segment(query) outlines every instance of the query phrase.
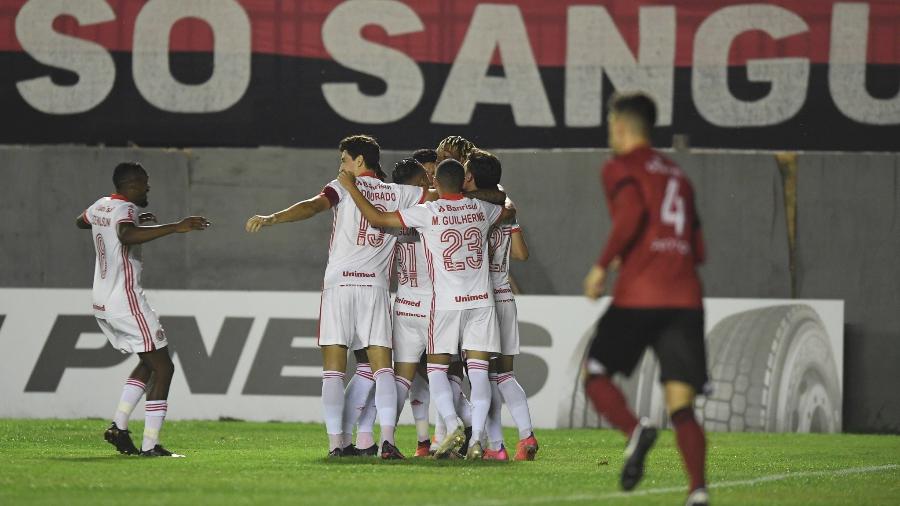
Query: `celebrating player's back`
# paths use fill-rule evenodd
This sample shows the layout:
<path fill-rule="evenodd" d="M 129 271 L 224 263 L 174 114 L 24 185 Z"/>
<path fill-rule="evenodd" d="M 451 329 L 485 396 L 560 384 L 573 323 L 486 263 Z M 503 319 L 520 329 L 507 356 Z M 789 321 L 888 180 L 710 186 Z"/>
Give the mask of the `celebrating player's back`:
<path fill-rule="evenodd" d="M 124 162 L 115 167 L 113 178 L 116 193 L 99 199 L 84 211 L 76 221 L 76 227 L 92 231 L 96 259 L 92 296 L 94 313 L 99 326 L 114 348 L 121 352 L 138 354 L 139 362 L 126 381 L 113 421 L 103 437 L 121 453 L 148 456 L 178 456 L 159 445 L 159 435 L 167 413 L 167 396 L 174 369 L 168 350 L 165 333 L 155 312 L 148 303 L 141 285 L 142 259 L 141 244 L 170 234 L 206 229 L 211 223 L 204 217 L 192 216 L 175 223 L 141 226 L 157 219 L 150 213 L 139 213 L 138 208 L 148 206 L 149 178 L 142 165 L 135 162 Z M 141 451 L 137 449 L 131 440 L 128 422 L 135 406 L 146 391 L 145 424 Z"/>
<path fill-rule="evenodd" d="M 515 212 L 495 205 L 464 197 L 461 193 L 465 169 L 456 160 L 446 160 L 437 167 L 435 181 L 440 198 L 436 201 L 419 205 L 394 213 L 381 212 L 371 205 L 356 188 L 352 174 L 341 172 L 339 178 L 363 213 L 373 224 L 391 227 L 415 227 L 424 241 L 434 291 L 427 349 L 429 376 L 432 398 L 451 435 L 442 443 L 436 456 L 462 445 L 464 436 L 456 416 L 449 382 L 446 372 L 452 355 L 461 345 L 466 354 L 472 391 L 473 412 L 472 439 L 467 458 L 479 458 L 483 455 L 480 441 L 490 405 L 491 391 L 488 379 L 488 357 L 500 351 L 499 335 L 486 253 L 489 228 L 499 220 L 513 216 Z"/>

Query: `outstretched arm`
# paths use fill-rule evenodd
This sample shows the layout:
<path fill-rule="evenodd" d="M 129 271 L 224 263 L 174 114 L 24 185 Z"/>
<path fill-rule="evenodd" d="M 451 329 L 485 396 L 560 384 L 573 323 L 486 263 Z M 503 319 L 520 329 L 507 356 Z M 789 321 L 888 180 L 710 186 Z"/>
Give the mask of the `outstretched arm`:
<path fill-rule="evenodd" d="M 338 176 L 338 180 L 343 187 L 347 190 L 354 203 L 360 210 L 368 222 L 373 226 L 381 228 L 403 228 L 403 223 L 397 212 L 383 212 L 374 207 L 357 188 L 354 174 L 345 171 L 341 171 Z"/>
<path fill-rule="evenodd" d="M 465 196 L 471 198 L 481 200 L 498 205 L 504 205 L 507 199 L 507 196 L 505 192 L 499 189 L 478 189 L 467 192 L 463 192 Z"/>
<path fill-rule="evenodd" d="M 330 208 L 331 204 L 329 200 L 324 195 L 320 194 L 309 199 L 296 203 L 288 208 L 269 215 L 255 215 L 248 220 L 245 226 L 247 232 L 256 232 L 263 227 L 277 224 L 304 220 Z"/>
<path fill-rule="evenodd" d="M 147 226 L 138 226 L 131 222 L 120 223 L 117 229 L 117 233 L 121 242 L 126 245 L 141 244 L 174 233 L 184 233 L 197 230 L 204 230 L 212 224 L 206 218 L 198 216 L 192 216 L 183 219 L 178 222 L 161 225 Z"/>

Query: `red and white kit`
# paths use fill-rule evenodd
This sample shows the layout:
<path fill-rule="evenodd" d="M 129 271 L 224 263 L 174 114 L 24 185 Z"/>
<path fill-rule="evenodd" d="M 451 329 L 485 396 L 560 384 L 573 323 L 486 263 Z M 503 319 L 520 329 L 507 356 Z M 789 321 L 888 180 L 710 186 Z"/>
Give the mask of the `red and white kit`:
<path fill-rule="evenodd" d="M 463 349 L 496 353 L 500 351 L 499 333 L 486 252 L 489 230 L 502 213 L 502 207 L 482 201 L 466 198 L 459 194 L 449 194 L 436 201 L 401 210 L 399 215 L 405 227 L 415 227 L 424 241 L 427 263 L 434 288 L 427 352 L 431 354 L 452 354 L 457 352 L 461 342 Z"/>
<path fill-rule="evenodd" d="M 156 314 L 150 306 L 141 287 L 142 258 L 140 245 L 125 245 L 120 242 L 117 231 L 118 225 L 122 223 L 138 223 L 138 207 L 117 193 L 100 199 L 82 213 L 82 219 L 91 226 L 96 257 L 92 296 L 94 314 L 101 329 L 112 345 L 123 353 L 138 353 L 149 352 L 167 345 L 165 334 Z"/>
<path fill-rule="evenodd" d="M 338 180 L 333 180 L 321 192 L 330 202 L 333 213 L 333 225 L 320 310 L 319 345 L 341 345 L 360 350 L 371 345 L 392 347 L 389 287 L 389 273 L 397 236 L 369 225 Z M 401 185 L 382 182 L 371 172 L 365 172 L 356 178 L 356 185 L 364 196 L 377 208 L 383 211 L 396 211 L 424 201 L 424 190 L 418 186 Z"/>
<path fill-rule="evenodd" d="M 496 226 L 491 229 L 489 240 L 490 266 L 491 279 L 493 286 L 500 336 L 500 352 L 504 355 L 517 355 L 520 351 L 519 328 L 517 318 L 517 309 L 515 300 L 509 280 L 509 264 L 512 235 L 520 232 L 519 224 L 504 223 Z"/>
<path fill-rule="evenodd" d="M 432 283 L 429 277 L 424 245 L 417 230 L 405 227 L 397 233 L 397 243 L 395 247 L 397 282 L 397 290 L 393 308 L 393 354 L 395 362 L 417 363 L 426 347 L 433 291 Z"/>

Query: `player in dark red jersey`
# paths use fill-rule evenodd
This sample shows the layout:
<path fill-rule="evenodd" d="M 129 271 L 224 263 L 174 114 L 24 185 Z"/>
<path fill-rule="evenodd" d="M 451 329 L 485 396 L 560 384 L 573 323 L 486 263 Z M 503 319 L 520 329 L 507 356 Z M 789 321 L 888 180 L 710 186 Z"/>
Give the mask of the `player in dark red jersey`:
<path fill-rule="evenodd" d="M 603 252 L 584 280 L 585 296 L 596 300 L 604 291 L 607 271 L 618 267 L 619 273 L 610 307 L 599 321 L 586 365 L 588 375 L 584 389 L 599 413 L 629 437 L 620 484 L 626 490 L 632 490 L 642 478 L 644 459 L 656 439 L 656 429 L 637 419 L 627 405 L 622 393 L 610 379 L 614 373 L 631 374 L 646 348 L 652 347 L 659 361 L 667 408 L 690 481 L 689 505 L 708 505 L 705 483 L 705 435 L 694 417 L 694 398 L 707 384 L 702 290 L 696 266 L 704 260 L 704 246 L 694 202 L 694 190 L 679 166 L 650 147 L 650 131 L 656 120 L 656 108 L 652 100 L 643 94 L 616 95 L 611 101 L 608 125 L 609 144 L 615 155 L 602 169 L 602 181 L 613 225 Z"/>

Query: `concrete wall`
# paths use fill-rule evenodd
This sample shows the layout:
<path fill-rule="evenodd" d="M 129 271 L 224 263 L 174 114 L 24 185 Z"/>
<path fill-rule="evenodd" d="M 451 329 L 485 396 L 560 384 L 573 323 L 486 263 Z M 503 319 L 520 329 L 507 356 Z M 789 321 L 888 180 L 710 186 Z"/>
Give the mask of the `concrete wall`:
<path fill-rule="evenodd" d="M 339 161 L 335 150 L 293 150 L 280 148 L 167 150 L 114 148 L 0 146 L 0 210 L 6 217 L 0 228 L 0 287 L 88 287 L 92 280 L 93 248 L 84 231 L 74 228 L 74 218 L 100 195 L 111 191 L 111 168 L 121 160 L 139 160 L 151 174 L 150 210 L 167 222 L 190 213 L 208 216 L 215 225 L 208 231 L 168 238 L 145 245 L 144 285 L 156 289 L 319 290 L 325 262 L 332 215 L 326 212 L 303 223 L 281 225 L 250 236 L 242 227 L 251 214 L 276 211 L 315 194 L 334 176 Z M 900 385 L 900 307 L 900 239 L 896 233 L 900 216 L 900 154 L 811 154 L 801 156 L 798 194 L 797 285 L 798 297 L 845 299 L 847 328 L 844 428 L 853 431 L 900 431 L 900 400 L 883 385 Z M 790 297 L 789 255 L 780 175 L 770 154 L 695 152 L 675 155 L 695 183 L 710 261 L 701 269 L 708 297 Z M 610 225 L 596 172 L 607 155 L 603 150 L 530 151 L 498 151 L 505 168 L 503 182 L 520 209 L 519 215 L 533 256 L 527 263 L 515 263 L 511 269 L 524 292 L 532 294 L 579 294 L 583 275 L 597 255 Z M 385 152 L 386 169 L 404 153 Z"/>

